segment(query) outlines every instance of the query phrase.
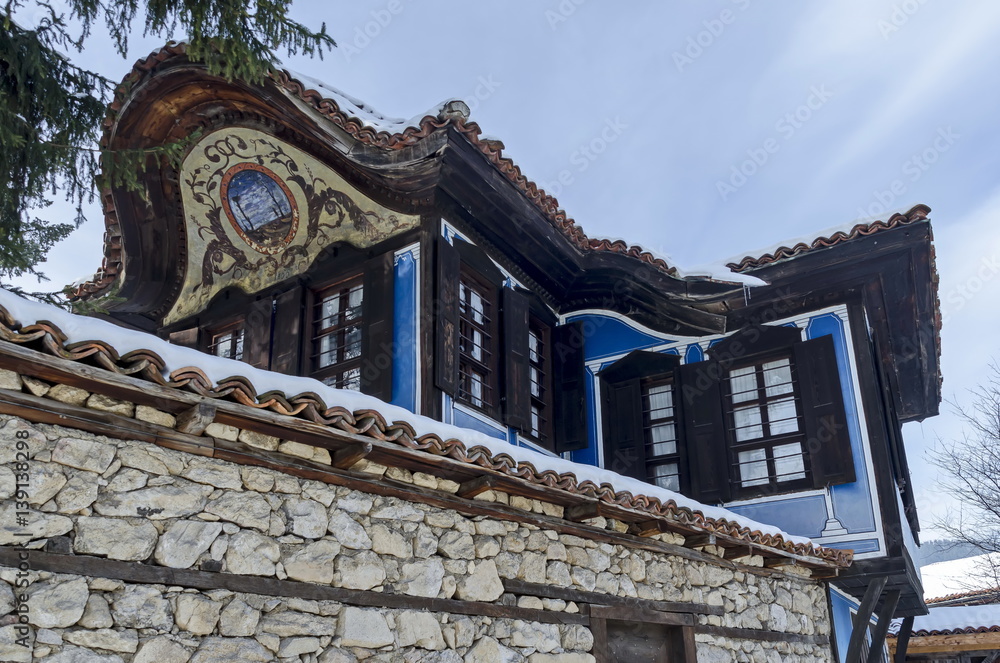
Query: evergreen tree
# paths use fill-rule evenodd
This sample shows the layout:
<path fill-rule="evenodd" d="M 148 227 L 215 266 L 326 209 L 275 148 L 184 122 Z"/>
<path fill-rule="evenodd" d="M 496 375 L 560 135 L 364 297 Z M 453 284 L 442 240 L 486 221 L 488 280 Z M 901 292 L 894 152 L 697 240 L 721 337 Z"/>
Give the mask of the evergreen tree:
<path fill-rule="evenodd" d="M 36 269 L 49 249 L 83 221 L 82 205 L 95 198 L 98 176 L 116 184 L 132 185 L 148 154 L 101 154 L 98 148 L 102 122 L 116 82 L 73 64 L 67 53 L 81 50 L 96 22 L 104 22 L 122 59 L 127 56 L 129 34 L 138 20 L 142 22 L 145 35 L 166 37 L 178 29 L 187 34 L 187 54 L 193 59 L 205 62 L 212 74 L 255 82 L 263 80 L 278 63 L 277 53 L 319 55 L 336 45 L 323 24 L 317 32 L 287 17 L 292 0 L 66 0 L 64 12 L 43 0 L 9 0 L 0 14 L 0 178 L 0 279 L 26 274 L 41 276 Z M 75 218 L 54 223 L 37 215 L 59 194 L 74 204 Z M 169 145 L 159 149 L 166 158 L 179 157 L 183 146 Z M 19 25 L 15 18 L 33 9 L 33 25 Z"/>

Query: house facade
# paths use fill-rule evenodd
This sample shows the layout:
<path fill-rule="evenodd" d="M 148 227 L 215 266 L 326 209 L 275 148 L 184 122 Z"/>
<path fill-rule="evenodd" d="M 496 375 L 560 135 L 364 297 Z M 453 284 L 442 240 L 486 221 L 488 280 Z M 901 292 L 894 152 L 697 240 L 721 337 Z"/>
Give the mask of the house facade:
<path fill-rule="evenodd" d="M 106 316 L 130 335 L 118 340 L 78 337 L 11 303 L 0 361 L 16 391 L 37 398 L 30 381 L 72 385 L 85 393 L 70 413 L 85 431 L 154 446 L 166 439 L 175 454 L 212 448 L 213 472 L 239 474 L 232 486 L 208 482 L 205 501 L 228 489 L 261 493 L 261 521 L 229 524 L 228 539 L 263 537 L 254 551 L 278 549 L 258 567 L 325 587 L 315 630 L 266 631 L 279 649 L 240 641 L 261 660 L 301 647 L 337 662 L 365 651 L 394 660 L 511 660 L 549 661 L 618 660 L 624 651 L 653 660 L 742 660 L 861 660 L 882 647 L 890 618 L 926 612 L 913 559 L 919 528 L 900 425 L 936 414 L 940 398 L 939 319 L 929 210 L 924 206 L 733 261 L 719 273 L 685 274 L 662 258 L 619 240 L 591 239 L 502 153 L 503 143 L 485 138 L 460 101 L 408 121 L 385 118 L 339 92 L 285 71 L 259 87 L 212 78 L 179 47 L 167 47 L 137 64 L 112 107 L 103 145 L 113 150 L 187 141 L 181 162 L 149 164 L 142 191 L 107 190 L 105 260 L 94 280 L 78 287 L 79 299 L 118 298 Z M 50 459 L 109 453 L 85 436 L 86 450 L 30 424 L 59 424 L 26 396 L 9 395 L 0 404 L 10 429 L 46 437 Z M 264 499 L 284 478 L 248 479 L 244 462 L 268 467 L 298 475 L 297 488 L 324 507 L 329 530 L 301 525 L 287 497 Z M 96 395 L 161 412 L 170 434 L 84 416 Z M 210 551 L 214 540 L 187 565 L 204 573 L 240 574 L 238 555 Z M 55 537 L 70 537 L 73 552 L 115 558 L 105 546 L 78 547 L 90 516 L 71 512 Z M 380 622 L 368 610 L 379 592 L 409 596 L 393 609 L 433 613 L 435 626 L 399 612 Z M 236 636 L 211 620 L 199 647 L 185 651 L 229 652 Z M 152 349 L 157 340 L 245 363 L 246 371 L 200 359 Z M 410 591 L 423 560 L 450 578 L 421 595 Z M 210 589 L 288 597 L 289 586 L 245 586 L 229 577 Z M 380 544 L 348 555 L 333 519 Z M 93 507 L 108 520 L 140 513 L 101 494 Z M 261 416 L 261 411 L 339 427 L 336 435 Z M 156 551 L 172 530 L 202 511 L 173 514 L 151 543 Z M 73 368 L 77 361 L 94 361 L 117 377 L 94 381 Z M 324 399 L 294 376 L 372 398 L 354 401 L 342 390 Z M 152 395 L 120 380 L 133 370 L 166 391 Z M 471 640 L 446 627 L 454 614 L 472 615 Z M 190 600 L 157 590 L 177 616 Z M 102 474 L 116 461 L 141 472 L 120 444 Z M 375 624 L 379 637 L 365 641 L 350 624 Z M 399 483 L 438 492 L 409 501 Z M 24 347 L 54 355 L 43 371 Z M 96 568 L 76 559 L 72 583 Z M 131 592 L 136 572 L 120 570 L 116 577 Z M 207 595 L 211 610 L 231 611 L 231 603 Z M 368 433 L 403 447 L 373 447 Z M 114 615 L 114 632 L 138 628 Z M 188 457 L 171 476 L 195 472 Z M 349 479 L 368 466 L 379 478 Z M 288 571 L 301 560 L 309 568 L 298 578 Z M 249 409 L 221 410 L 216 398 Z M 429 554 L 413 556 L 422 535 Z M 428 630 L 432 640 L 400 635 Z M 373 575 L 354 580 L 363 562 Z M 333 495 L 315 482 L 339 485 Z"/>

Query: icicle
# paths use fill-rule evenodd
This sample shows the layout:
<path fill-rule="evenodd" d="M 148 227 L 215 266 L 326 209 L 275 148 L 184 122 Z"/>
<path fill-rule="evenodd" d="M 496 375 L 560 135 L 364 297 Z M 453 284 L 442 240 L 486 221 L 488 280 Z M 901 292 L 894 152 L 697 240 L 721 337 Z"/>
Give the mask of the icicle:
<path fill-rule="evenodd" d="M 745 305 L 749 306 L 749 302 L 751 297 L 750 292 L 751 294 L 751 289 L 749 284 L 744 283 L 742 286 L 744 295 Z"/>

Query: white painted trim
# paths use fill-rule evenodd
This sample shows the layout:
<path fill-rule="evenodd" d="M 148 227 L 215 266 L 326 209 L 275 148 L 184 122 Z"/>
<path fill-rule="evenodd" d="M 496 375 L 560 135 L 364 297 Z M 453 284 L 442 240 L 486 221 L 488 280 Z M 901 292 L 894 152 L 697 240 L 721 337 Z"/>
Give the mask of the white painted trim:
<path fill-rule="evenodd" d="M 601 309 L 583 309 L 566 314 L 559 315 L 559 324 L 564 324 L 571 318 L 587 315 L 601 316 L 616 319 L 641 332 L 667 341 L 676 342 L 686 339 L 686 343 L 695 342 L 703 337 L 699 336 L 680 336 L 667 334 L 653 330 L 620 313 L 613 311 Z"/>
<path fill-rule="evenodd" d="M 509 443 L 509 434 L 508 427 L 500 422 L 487 416 L 475 409 L 453 399 L 453 409 L 459 411 L 476 419 L 481 422 L 494 428 L 496 428 L 497 432 L 502 432 Z"/>
<path fill-rule="evenodd" d="M 723 503 L 723 508 L 727 508 L 735 506 L 741 506 L 763 504 L 779 501 L 785 501 L 798 498 L 824 496 L 826 493 L 826 489 L 810 489 L 760 497 L 756 498 L 750 498 Z"/>
<path fill-rule="evenodd" d="M 601 468 L 605 468 L 605 462 L 603 438 L 603 426 L 602 409 L 599 405 L 601 401 L 601 390 L 600 379 L 595 371 L 589 366 L 585 366 L 586 370 L 590 371 L 592 380 L 594 387 L 594 397 L 591 405 L 594 409 L 595 435 L 595 440 L 597 455 L 597 466 Z"/>
<path fill-rule="evenodd" d="M 551 451 L 540 446 L 535 442 L 516 432 L 515 437 L 518 444 L 548 456 L 555 457 L 561 457 L 560 455 L 556 454 Z"/>

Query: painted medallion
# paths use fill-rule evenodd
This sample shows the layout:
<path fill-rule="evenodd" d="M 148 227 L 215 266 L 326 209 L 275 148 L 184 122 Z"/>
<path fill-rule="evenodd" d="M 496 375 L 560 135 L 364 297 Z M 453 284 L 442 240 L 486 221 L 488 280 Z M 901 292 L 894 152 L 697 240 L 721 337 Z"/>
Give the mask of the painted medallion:
<path fill-rule="evenodd" d="M 233 166 L 224 175 L 221 182 L 221 196 L 225 214 L 236 231 L 249 246 L 259 253 L 275 254 L 285 247 L 293 238 L 298 225 L 298 209 L 293 197 L 286 184 L 268 168 L 255 163 L 241 163 Z"/>

